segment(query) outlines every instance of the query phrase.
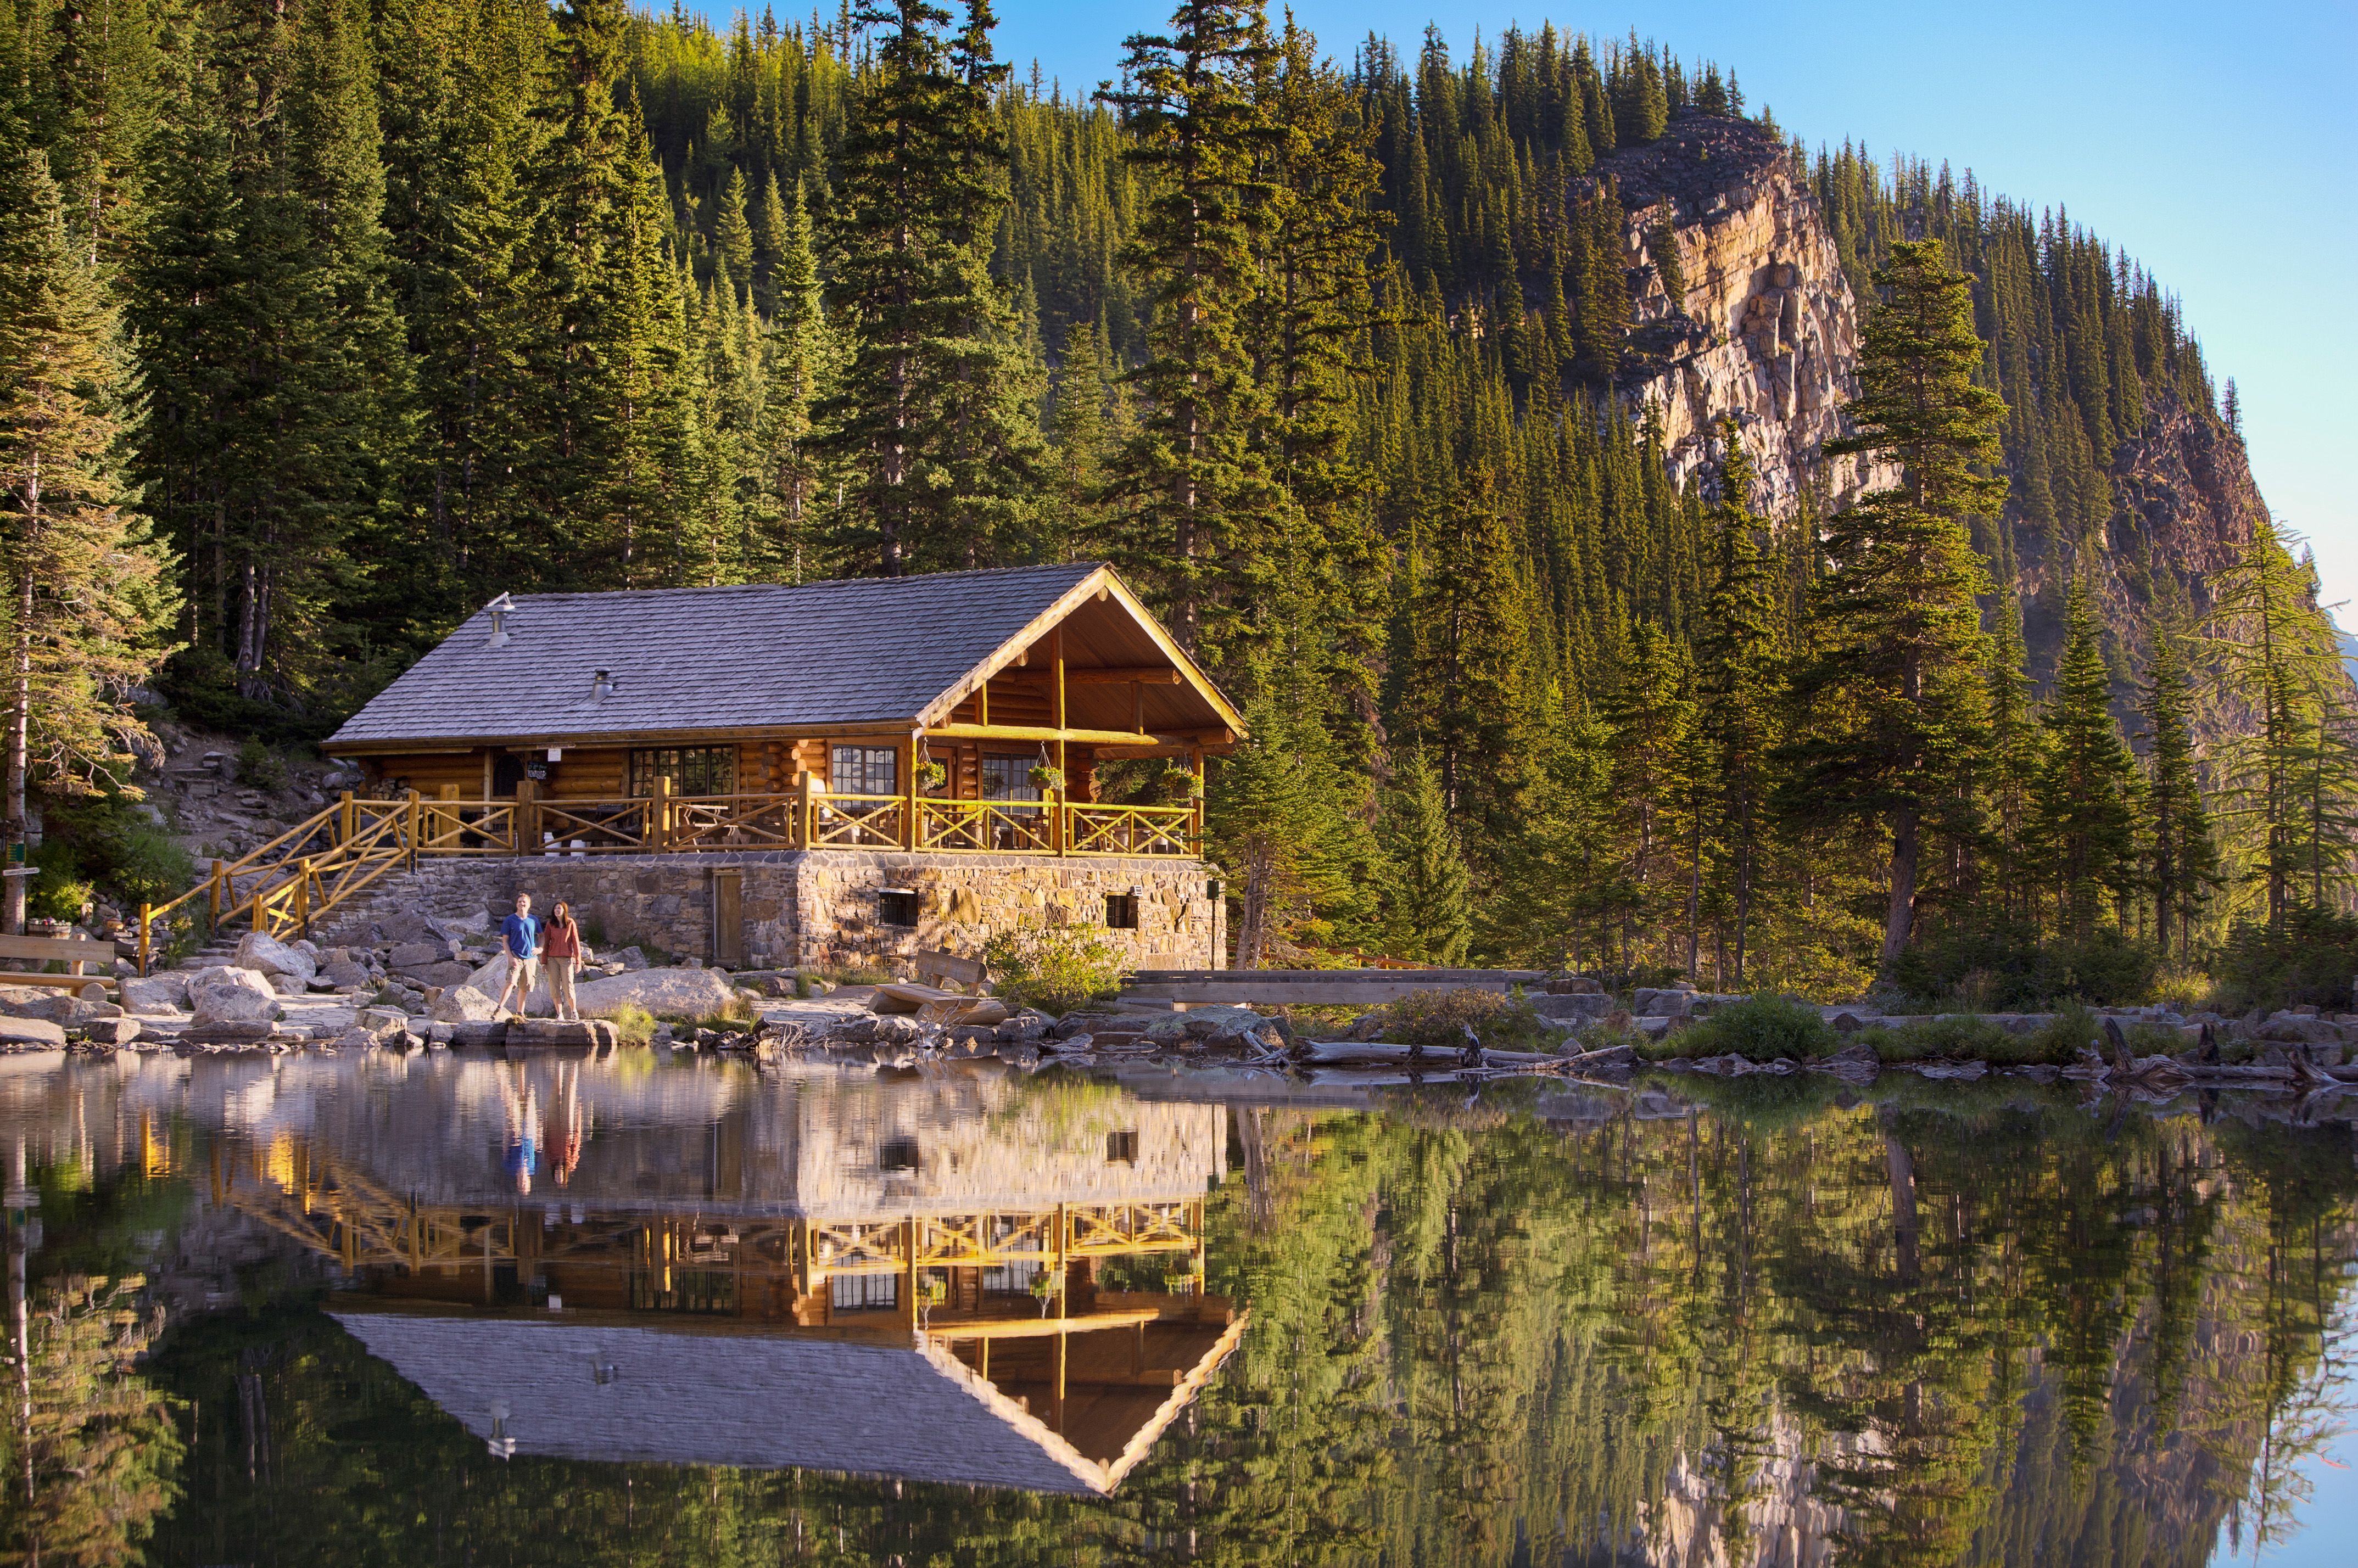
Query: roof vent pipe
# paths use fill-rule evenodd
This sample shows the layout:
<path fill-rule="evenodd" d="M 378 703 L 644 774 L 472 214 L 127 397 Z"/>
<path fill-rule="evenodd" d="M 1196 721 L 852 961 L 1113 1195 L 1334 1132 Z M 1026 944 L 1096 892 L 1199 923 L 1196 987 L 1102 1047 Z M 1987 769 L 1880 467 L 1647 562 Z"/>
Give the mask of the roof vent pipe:
<path fill-rule="evenodd" d="M 492 618 L 492 630 L 486 644 L 492 648 L 499 648 L 507 644 L 511 636 L 504 627 L 504 617 L 514 612 L 515 608 L 509 593 L 503 592 L 485 606 Z"/>
<path fill-rule="evenodd" d="M 593 673 L 590 694 L 593 701 L 600 701 L 619 691 L 619 680 L 612 676 L 609 670 L 601 668 Z"/>

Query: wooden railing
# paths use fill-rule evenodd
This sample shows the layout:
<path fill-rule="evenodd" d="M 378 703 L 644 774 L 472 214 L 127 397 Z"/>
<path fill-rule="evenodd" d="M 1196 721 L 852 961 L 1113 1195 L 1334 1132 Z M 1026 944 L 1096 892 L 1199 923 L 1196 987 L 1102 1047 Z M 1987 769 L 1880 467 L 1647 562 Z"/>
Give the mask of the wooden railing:
<path fill-rule="evenodd" d="M 1196 808 L 835 794 L 817 789 L 786 794 L 678 796 L 660 787 L 654 796 L 615 800 L 550 799 L 525 793 L 517 799 L 342 799 L 234 861 L 215 861 L 207 878 L 171 902 L 141 910 L 140 966 L 144 974 L 165 920 L 201 901 L 212 933 L 243 921 L 269 935 L 304 932 L 319 918 L 355 898 L 391 871 L 428 857 L 555 856 L 831 848 L 1076 856 L 1194 856 L 1201 836 Z"/>

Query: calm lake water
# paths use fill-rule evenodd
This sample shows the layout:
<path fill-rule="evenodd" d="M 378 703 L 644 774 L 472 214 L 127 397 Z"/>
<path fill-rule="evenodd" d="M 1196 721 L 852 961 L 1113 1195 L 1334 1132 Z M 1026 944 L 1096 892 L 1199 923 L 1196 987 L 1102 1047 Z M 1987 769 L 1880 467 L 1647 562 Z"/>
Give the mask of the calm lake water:
<path fill-rule="evenodd" d="M 1998 1084 L 1671 1081 L 1356 1091 L 1282 1081 L 765 1071 L 684 1055 L 518 1059 L 427 1055 L 0 1062 L 16 1377 L 0 1425 L 5 1545 L 47 1561 L 172 1564 L 846 1563 L 2139 1564 L 2358 1560 L 2350 1413 L 2358 1195 L 2351 1105 L 2187 1097 L 2160 1107 Z"/>

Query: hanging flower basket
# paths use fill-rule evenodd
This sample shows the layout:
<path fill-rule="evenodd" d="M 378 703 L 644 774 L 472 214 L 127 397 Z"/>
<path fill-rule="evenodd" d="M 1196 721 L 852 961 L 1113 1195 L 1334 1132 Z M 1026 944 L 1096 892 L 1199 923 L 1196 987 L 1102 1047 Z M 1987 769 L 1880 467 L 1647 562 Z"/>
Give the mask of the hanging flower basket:
<path fill-rule="evenodd" d="M 1032 784 L 1044 794 L 1059 793 L 1065 788 L 1064 771 L 1051 764 L 1042 763 L 1031 767 L 1028 777 Z"/>
<path fill-rule="evenodd" d="M 947 781 L 947 768 L 941 761 L 929 760 L 917 763 L 914 773 L 915 780 L 920 788 L 929 791 L 940 789 Z"/>
<path fill-rule="evenodd" d="M 915 1298 L 918 1304 L 929 1308 L 942 1305 L 947 1299 L 947 1287 L 946 1281 L 937 1278 L 928 1277 L 921 1280 L 916 1286 Z"/>
<path fill-rule="evenodd" d="M 1180 768 L 1168 768 L 1162 773 L 1157 781 L 1157 787 L 1163 799 L 1170 804 L 1184 805 L 1194 801 L 1201 792 L 1201 780 L 1190 770 Z"/>

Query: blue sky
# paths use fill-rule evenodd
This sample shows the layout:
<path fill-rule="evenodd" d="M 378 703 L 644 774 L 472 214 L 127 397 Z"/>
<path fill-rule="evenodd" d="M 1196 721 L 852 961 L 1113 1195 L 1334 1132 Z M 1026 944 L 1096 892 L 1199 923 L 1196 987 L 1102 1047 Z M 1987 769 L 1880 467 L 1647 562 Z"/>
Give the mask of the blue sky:
<path fill-rule="evenodd" d="M 2348 479 L 2358 379 L 2358 201 L 2351 199 L 2349 157 L 2358 144 L 2358 5 L 2350 0 L 2238 4 L 1988 1 L 1971 6 L 1798 0 L 1553 6 L 1512 4 L 1300 0 L 1293 12 L 1340 60 L 1372 29 L 1408 49 L 1436 21 L 1460 61 L 1475 39 L 1516 22 L 1617 36 L 1633 27 L 1691 60 L 1707 56 L 1735 69 L 1751 103 L 1771 105 L 1780 124 L 1814 144 L 1859 138 L 1884 161 L 1896 150 L 1973 168 L 1986 188 L 2036 206 L 2054 204 L 2139 258 L 2180 297 L 2216 376 L 2237 379 L 2256 477 L 2277 518 L 2314 541 L 2331 600 L 2358 600 L 2358 487 Z M 1084 90 L 1114 72 L 1122 38 L 1168 16 L 1163 4 L 1001 0 L 1000 55 Z"/>

